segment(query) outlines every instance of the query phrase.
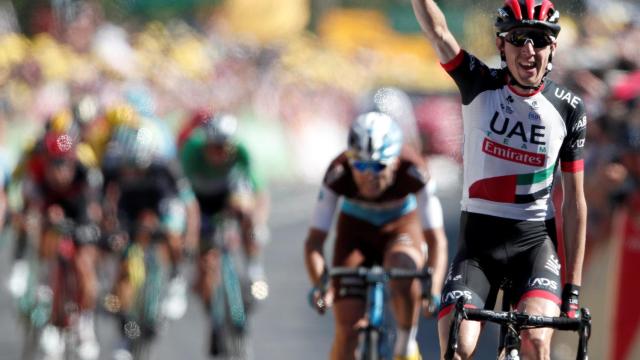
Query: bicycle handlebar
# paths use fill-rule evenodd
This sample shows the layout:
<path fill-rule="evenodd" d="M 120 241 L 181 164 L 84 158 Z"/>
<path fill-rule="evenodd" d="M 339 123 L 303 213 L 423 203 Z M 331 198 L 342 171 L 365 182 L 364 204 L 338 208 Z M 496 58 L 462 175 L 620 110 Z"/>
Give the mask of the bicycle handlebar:
<path fill-rule="evenodd" d="M 526 329 L 546 327 L 561 330 L 577 331 L 579 335 L 578 351 L 576 357 L 577 360 L 584 360 L 588 359 L 588 343 L 591 333 L 591 316 L 588 309 L 582 308 L 580 312 L 580 318 L 554 317 L 538 315 L 530 315 L 512 311 L 495 311 L 480 309 L 464 308 L 465 301 L 464 297 L 460 297 L 456 303 L 454 320 L 450 329 L 449 338 L 445 359 L 453 359 L 455 353 L 458 347 L 458 333 L 462 320 L 487 321 L 493 322 L 504 326 L 508 326 L 518 333 L 521 330 Z"/>
<path fill-rule="evenodd" d="M 432 270 L 429 266 L 419 270 L 411 269 L 395 268 L 385 269 L 380 266 L 374 266 L 370 268 L 366 267 L 333 267 L 328 273 L 330 277 L 335 278 L 352 277 L 361 279 L 366 284 L 384 283 L 391 279 L 420 279 L 421 283 L 422 291 L 421 297 L 428 300 L 431 296 L 431 282 Z"/>
<path fill-rule="evenodd" d="M 583 319 L 579 318 L 555 317 L 535 315 L 531 315 L 514 312 L 498 312 L 489 310 L 465 308 L 463 314 L 464 319 L 479 321 L 488 321 L 500 324 L 511 324 L 516 326 L 521 329 L 545 327 L 561 330 L 578 331 L 583 327 Z"/>
<path fill-rule="evenodd" d="M 334 267 L 329 271 L 329 275 L 334 278 L 347 277 L 358 277 L 368 282 L 373 282 L 382 281 L 390 279 L 426 278 L 430 278 L 432 273 L 432 268 L 426 268 L 418 270 L 396 268 L 386 269 L 375 266 L 371 268 L 363 267 Z"/>

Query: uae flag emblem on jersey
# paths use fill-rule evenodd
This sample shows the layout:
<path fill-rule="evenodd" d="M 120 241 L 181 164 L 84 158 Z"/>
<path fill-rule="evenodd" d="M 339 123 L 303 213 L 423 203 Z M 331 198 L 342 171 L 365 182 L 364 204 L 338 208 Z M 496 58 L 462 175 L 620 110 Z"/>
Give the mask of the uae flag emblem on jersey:
<path fill-rule="evenodd" d="M 553 176 L 555 167 L 552 166 L 543 170 L 531 173 L 501 176 L 482 179 L 475 182 L 469 187 L 469 197 L 504 203 L 529 203 L 546 196 L 550 193 L 552 183 L 547 180 Z"/>

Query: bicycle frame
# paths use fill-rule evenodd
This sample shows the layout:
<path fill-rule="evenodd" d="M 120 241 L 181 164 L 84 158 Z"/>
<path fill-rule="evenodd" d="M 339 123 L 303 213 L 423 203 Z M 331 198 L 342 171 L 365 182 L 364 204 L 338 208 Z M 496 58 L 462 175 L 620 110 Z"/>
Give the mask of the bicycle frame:
<path fill-rule="evenodd" d="M 363 280 L 366 286 L 365 299 L 365 318 L 367 322 L 367 326 L 361 328 L 357 348 L 358 359 L 365 360 L 387 358 L 391 351 L 388 341 L 388 332 L 385 325 L 384 313 L 386 301 L 386 284 L 392 279 L 407 279 L 418 278 L 422 280 L 423 297 L 429 296 L 431 287 L 431 269 L 418 270 L 396 269 L 390 269 L 386 270 L 380 266 L 374 266 L 370 268 L 361 267 L 357 268 L 339 267 L 334 268 L 329 271 L 330 276 L 335 278 L 344 277 L 357 278 Z"/>
<path fill-rule="evenodd" d="M 450 331 L 445 360 L 452 360 L 458 347 L 459 329 L 463 320 L 484 321 L 491 321 L 507 328 L 504 337 L 504 343 L 506 351 L 506 360 L 517 360 L 520 347 L 520 331 L 535 328 L 552 328 L 557 330 L 576 331 L 579 335 L 578 350 L 576 360 L 588 360 L 588 341 L 591 334 L 591 318 L 589 310 L 585 308 L 581 309 L 581 318 L 553 317 L 537 315 L 529 315 L 514 311 L 503 311 L 497 312 L 489 310 L 465 308 L 465 297 L 460 297 L 456 303 L 454 318 Z"/>
<path fill-rule="evenodd" d="M 238 264 L 234 256 L 237 250 L 237 239 L 229 238 L 235 234 L 233 230 L 234 220 L 229 218 L 229 214 L 223 212 L 214 216 L 212 220 L 213 228 L 212 239 L 209 240 L 214 249 L 219 253 L 219 266 L 220 278 L 219 283 L 214 284 L 210 307 L 210 319 L 212 334 L 210 351 L 217 355 L 243 356 L 242 354 L 247 351 L 246 346 L 247 312 L 246 295 L 243 291 L 243 284 L 241 276 L 237 268 Z"/>
<path fill-rule="evenodd" d="M 162 258 L 167 256 L 166 253 L 164 233 L 155 226 L 157 215 L 151 211 L 145 211 L 140 214 L 129 231 L 129 235 L 132 241 L 127 247 L 126 260 L 129 273 L 127 282 L 134 288 L 128 315 L 124 320 L 121 330 L 127 340 L 129 349 L 134 359 L 149 359 L 151 345 L 161 325 L 165 320 L 162 315 L 161 304 L 166 291 L 167 272 Z"/>

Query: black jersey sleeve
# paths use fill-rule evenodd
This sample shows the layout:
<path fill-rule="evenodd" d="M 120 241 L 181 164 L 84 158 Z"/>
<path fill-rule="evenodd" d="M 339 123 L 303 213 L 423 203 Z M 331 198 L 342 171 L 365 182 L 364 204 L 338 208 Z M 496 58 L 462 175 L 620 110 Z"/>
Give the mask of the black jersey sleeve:
<path fill-rule="evenodd" d="M 583 170 L 583 151 L 585 143 L 587 124 L 587 119 L 585 107 L 582 99 L 568 89 L 558 85 L 551 81 L 545 83 L 546 88 L 544 93 L 554 105 L 561 115 L 565 123 L 567 133 L 561 145 L 559 156 L 562 171 L 575 172 Z"/>
<path fill-rule="evenodd" d="M 583 151 L 585 143 L 587 119 L 586 114 L 582 111 L 577 111 L 572 113 L 572 115 L 568 122 L 568 133 L 562 145 L 560 153 L 560 158 L 563 171 L 578 171 L 583 169 Z"/>
<path fill-rule="evenodd" d="M 469 105 L 477 95 L 487 90 L 491 90 L 500 88 L 505 84 L 503 71 L 490 68 L 479 59 L 473 55 L 463 50 L 457 56 L 449 62 L 441 65 L 449 74 L 455 82 L 460 92 L 463 105 Z"/>

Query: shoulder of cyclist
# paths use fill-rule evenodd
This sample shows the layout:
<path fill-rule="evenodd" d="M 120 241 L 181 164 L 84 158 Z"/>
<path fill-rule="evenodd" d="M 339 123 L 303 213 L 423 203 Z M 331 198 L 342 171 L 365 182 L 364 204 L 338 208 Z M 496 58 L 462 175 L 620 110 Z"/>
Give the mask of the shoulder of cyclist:
<path fill-rule="evenodd" d="M 428 164 L 428 160 L 422 155 L 411 147 L 407 147 L 403 151 L 400 158 L 401 162 L 399 169 L 399 173 L 400 175 L 409 177 L 419 188 L 428 184 L 432 178 Z"/>
<path fill-rule="evenodd" d="M 197 169 L 201 167 L 203 157 L 202 153 L 205 146 L 205 134 L 201 130 L 196 128 L 191 131 L 188 136 L 186 136 L 179 148 L 178 155 L 179 160 L 186 173 L 190 173 L 193 169 Z"/>
<path fill-rule="evenodd" d="M 257 170 L 255 162 L 247 146 L 241 141 L 236 141 L 234 142 L 236 157 L 236 165 L 241 167 L 245 172 L 250 181 L 255 192 L 260 192 L 266 190 L 266 181 L 263 175 Z"/>
<path fill-rule="evenodd" d="M 349 167 L 349 159 L 346 151 L 343 151 L 332 160 L 327 168 L 323 177 L 322 184 L 332 190 L 337 194 L 342 195 L 346 192 L 345 187 L 347 187 L 349 183 L 353 181 L 351 171 Z"/>
<path fill-rule="evenodd" d="M 29 140 L 23 148 L 20 154 L 16 165 L 11 175 L 11 182 L 18 182 L 23 180 L 24 176 L 30 171 L 29 169 L 31 162 L 34 157 L 40 150 L 42 146 L 42 139 L 34 139 Z"/>

